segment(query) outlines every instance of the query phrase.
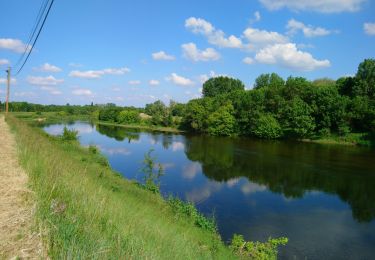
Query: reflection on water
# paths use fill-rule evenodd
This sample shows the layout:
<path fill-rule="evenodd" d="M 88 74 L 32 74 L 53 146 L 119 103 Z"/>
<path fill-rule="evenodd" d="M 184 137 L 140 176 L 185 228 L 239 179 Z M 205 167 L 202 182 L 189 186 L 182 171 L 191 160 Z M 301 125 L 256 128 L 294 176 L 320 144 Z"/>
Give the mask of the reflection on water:
<path fill-rule="evenodd" d="M 271 236 L 288 236 L 291 242 L 280 251 L 281 258 L 336 259 L 371 259 L 375 252 L 375 155 L 375 151 L 363 148 L 338 146 L 328 146 L 288 142 L 270 142 L 240 138 L 234 139 L 203 136 L 189 136 L 165 134 L 101 125 L 93 125 L 78 122 L 69 126 L 80 132 L 80 141 L 83 145 L 96 144 L 107 157 L 112 167 L 127 178 L 139 179 L 139 169 L 145 153 L 151 148 L 155 149 L 158 160 L 164 167 L 166 173 L 162 178 L 161 190 L 164 195 L 171 193 L 196 204 L 200 211 L 208 215 L 215 214 L 222 237 L 227 242 L 234 233 L 243 233 L 248 240 L 264 240 Z M 52 125 L 44 128 L 48 133 L 56 134 L 62 131 L 63 125 Z"/>

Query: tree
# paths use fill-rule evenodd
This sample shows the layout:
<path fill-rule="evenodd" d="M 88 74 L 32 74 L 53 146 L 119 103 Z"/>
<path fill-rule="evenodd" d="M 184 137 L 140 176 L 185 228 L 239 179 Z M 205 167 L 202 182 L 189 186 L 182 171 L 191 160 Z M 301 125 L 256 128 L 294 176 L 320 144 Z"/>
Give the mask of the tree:
<path fill-rule="evenodd" d="M 370 97 L 371 98 L 375 98 L 375 59 L 365 59 L 364 61 L 359 64 L 358 69 L 356 75 L 357 82 L 356 86 L 359 95 L 366 95 Z"/>
<path fill-rule="evenodd" d="M 256 78 L 254 86 L 255 89 L 258 89 L 268 87 L 274 87 L 272 88 L 280 87 L 284 86 L 285 83 L 284 79 L 277 74 L 275 73 L 271 73 L 273 74 L 262 74 Z"/>
<path fill-rule="evenodd" d="M 283 122 L 282 126 L 287 135 L 294 137 L 305 137 L 311 134 L 314 129 L 315 129 L 315 125 L 314 118 L 311 116 L 312 110 L 303 100 L 297 97 L 287 103 L 282 114 Z"/>
<path fill-rule="evenodd" d="M 132 124 L 139 123 L 140 121 L 140 119 L 138 111 L 132 110 L 123 110 L 118 114 L 117 118 L 117 122 L 124 124 Z"/>
<path fill-rule="evenodd" d="M 254 122 L 254 127 L 253 134 L 258 137 L 260 138 L 269 139 L 276 139 L 282 136 L 282 130 L 280 125 L 276 119 L 270 114 L 261 114 Z"/>
<path fill-rule="evenodd" d="M 172 124 L 173 120 L 172 116 L 169 110 L 169 109 L 162 101 L 158 100 L 151 104 L 147 104 L 145 108 L 146 115 L 147 114 L 153 117 L 151 119 L 152 124 L 157 125 L 169 126 Z"/>
<path fill-rule="evenodd" d="M 203 84 L 203 90 L 202 92 L 204 97 L 214 97 L 219 95 L 228 93 L 232 91 L 240 90 L 244 90 L 244 85 L 240 80 L 232 78 L 221 76 L 219 77 L 215 77 L 208 80 Z"/>
<path fill-rule="evenodd" d="M 208 121 L 208 133 L 212 135 L 221 136 L 229 136 L 233 134 L 234 133 L 236 121 L 233 115 L 234 110 L 232 105 L 231 104 L 227 104 L 227 105 L 221 107 L 216 111 L 209 116 Z"/>

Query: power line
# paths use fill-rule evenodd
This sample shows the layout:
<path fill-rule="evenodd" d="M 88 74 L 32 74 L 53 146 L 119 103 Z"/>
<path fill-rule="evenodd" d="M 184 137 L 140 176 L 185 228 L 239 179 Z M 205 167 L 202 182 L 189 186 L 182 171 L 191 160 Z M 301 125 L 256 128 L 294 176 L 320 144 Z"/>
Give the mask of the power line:
<path fill-rule="evenodd" d="M 23 68 L 29 57 L 41 32 L 43 28 L 50 11 L 52 6 L 54 2 L 54 0 L 51 0 L 51 2 L 49 6 L 46 14 L 44 18 L 41 26 L 40 27 L 35 39 L 27 56 L 22 65 L 19 69 L 15 75 L 17 76 Z"/>
<path fill-rule="evenodd" d="M 30 44 L 38 28 L 47 7 L 49 0 L 44 0 L 44 2 L 42 2 L 37 15 L 34 26 L 30 32 L 29 37 L 29 38 L 26 45 L 25 44 L 25 49 L 23 53 L 20 57 L 15 65 L 16 68 L 21 61 L 22 61 L 25 56 L 27 52 L 30 48 Z"/>
<path fill-rule="evenodd" d="M 30 32 L 29 38 L 27 44 L 25 45 L 25 49 L 23 53 L 18 60 L 15 66 L 16 67 L 22 61 L 25 56 L 27 52 L 30 48 L 30 44 L 37 30 L 47 7 L 47 4 L 49 0 L 44 0 L 44 2 L 42 2 L 37 16 L 35 21 L 35 25 L 34 26 Z"/>

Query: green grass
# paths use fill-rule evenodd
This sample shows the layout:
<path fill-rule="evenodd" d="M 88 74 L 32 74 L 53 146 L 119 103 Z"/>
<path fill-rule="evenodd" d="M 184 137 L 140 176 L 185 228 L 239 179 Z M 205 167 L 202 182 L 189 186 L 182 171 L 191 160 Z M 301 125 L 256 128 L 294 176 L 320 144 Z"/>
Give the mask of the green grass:
<path fill-rule="evenodd" d="M 68 142 L 48 135 L 40 129 L 30 126 L 26 123 L 10 115 L 7 120 L 15 134 L 19 150 L 21 164 L 29 174 L 30 186 L 36 195 L 37 201 L 36 217 L 43 230 L 43 239 L 48 250 L 49 256 L 53 259 L 59 258 L 82 259 L 126 259 L 130 258 L 141 259 L 233 259 L 237 257 L 224 244 L 217 233 L 203 228 L 199 228 L 189 216 L 179 214 L 159 195 L 140 188 L 134 183 L 128 181 L 110 169 L 106 160 L 100 153 L 95 153 L 73 141 Z"/>
<path fill-rule="evenodd" d="M 326 137 L 322 137 L 310 139 L 302 139 L 302 141 L 323 144 L 344 145 L 348 145 L 369 146 L 375 146 L 375 137 L 365 133 L 350 133 L 343 136 L 333 135 L 331 135 Z"/>

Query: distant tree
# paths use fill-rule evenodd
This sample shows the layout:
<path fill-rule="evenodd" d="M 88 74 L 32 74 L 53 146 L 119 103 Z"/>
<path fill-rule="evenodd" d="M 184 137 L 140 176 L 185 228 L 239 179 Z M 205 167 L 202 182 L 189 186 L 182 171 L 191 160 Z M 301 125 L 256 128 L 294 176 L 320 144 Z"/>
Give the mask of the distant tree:
<path fill-rule="evenodd" d="M 146 114 L 150 115 L 152 117 L 151 120 L 152 124 L 157 125 L 170 126 L 173 122 L 172 114 L 170 113 L 169 109 L 162 101 L 158 100 L 153 103 L 149 104 L 146 104 L 145 110 Z"/>
<path fill-rule="evenodd" d="M 139 123 L 140 121 L 140 119 L 138 111 L 134 110 L 123 110 L 118 114 L 117 118 L 117 122 L 124 124 L 132 124 Z"/>
<path fill-rule="evenodd" d="M 285 82 L 284 79 L 277 74 L 275 73 L 271 73 L 273 74 L 262 74 L 256 78 L 254 86 L 255 89 L 258 89 L 266 87 L 280 87 L 284 86 Z"/>
<path fill-rule="evenodd" d="M 237 90 L 244 90 L 244 85 L 240 80 L 228 77 L 221 76 L 219 77 L 215 77 L 208 80 L 203 84 L 203 88 L 202 92 L 204 97 L 215 97 L 222 94 L 226 94 Z"/>
<path fill-rule="evenodd" d="M 375 98 L 375 59 L 365 59 L 364 61 L 359 64 L 358 69 L 356 75 L 358 92 L 359 95 L 366 95 L 370 97 L 371 98 Z"/>

